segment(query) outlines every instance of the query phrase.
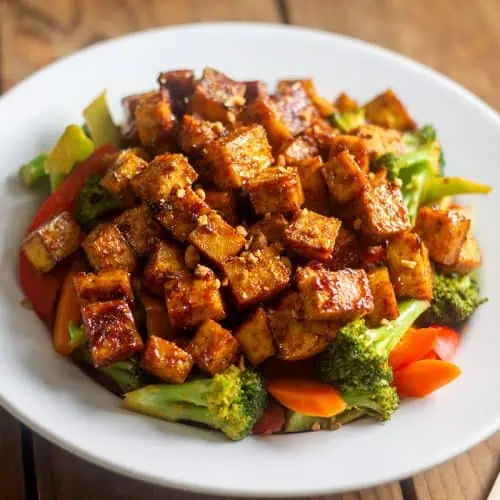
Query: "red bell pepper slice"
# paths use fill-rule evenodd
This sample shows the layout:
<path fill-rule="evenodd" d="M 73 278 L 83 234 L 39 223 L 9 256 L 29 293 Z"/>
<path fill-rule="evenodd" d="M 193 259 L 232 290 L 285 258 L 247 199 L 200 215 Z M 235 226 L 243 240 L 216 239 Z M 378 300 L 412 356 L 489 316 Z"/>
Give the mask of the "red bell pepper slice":
<path fill-rule="evenodd" d="M 458 332 L 452 328 L 441 326 L 433 326 L 438 331 L 433 350 L 439 359 L 446 361 L 452 360 L 456 354 L 460 341 L 460 336 Z"/>

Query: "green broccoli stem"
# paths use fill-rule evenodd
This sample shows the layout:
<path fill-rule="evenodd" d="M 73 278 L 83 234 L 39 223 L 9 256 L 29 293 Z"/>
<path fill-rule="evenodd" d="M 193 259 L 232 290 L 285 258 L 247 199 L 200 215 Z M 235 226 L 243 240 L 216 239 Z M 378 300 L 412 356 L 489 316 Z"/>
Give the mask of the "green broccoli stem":
<path fill-rule="evenodd" d="M 422 162 L 412 165 L 412 169 L 403 169 L 400 173 L 400 177 L 402 181 L 401 192 L 403 196 L 403 200 L 407 208 L 410 221 L 414 224 L 426 190 L 426 186 L 429 180 L 433 175 L 430 164 L 427 162 Z"/>
<path fill-rule="evenodd" d="M 83 327 L 75 325 L 71 320 L 68 325 L 69 342 L 72 348 L 75 349 L 81 346 L 85 343 L 86 339 L 85 333 Z"/>
<path fill-rule="evenodd" d="M 428 180 L 425 184 L 425 191 L 422 198 L 422 204 L 427 204 L 437 201 L 446 196 L 453 196 L 465 194 L 487 194 L 493 190 L 491 186 L 466 179 L 458 177 L 436 177 Z"/>
<path fill-rule="evenodd" d="M 48 155 L 45 153 L 41 153 L 35 157 L 29 162 L 21 166 L 19 173 L 20 179 L 23 184 L 27 187 L 32 187 L 38 183 L 41 179 L 46 177 L 45 168 L 45 163 L 47 159 Z"/>
<path fill-rule="evenodd" d="M 130 391 L 137 390 L 142 384 L 142 378 L 140 372 L 139 373 L 138 361 L 136 359 L 118 362 L 117 362 L 105 367 L 98 368 L 99 371 L 111 379 L 116 383 L 123 393 L 127 393 Z"/>

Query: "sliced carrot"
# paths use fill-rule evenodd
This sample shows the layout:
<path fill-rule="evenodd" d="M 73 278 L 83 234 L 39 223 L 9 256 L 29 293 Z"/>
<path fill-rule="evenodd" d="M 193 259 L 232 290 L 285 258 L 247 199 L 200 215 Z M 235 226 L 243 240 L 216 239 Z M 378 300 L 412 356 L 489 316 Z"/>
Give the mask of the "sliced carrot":
<path fill-rule="evenodd" d="M 431 327 L 436 329 L 438 333 L 433 350 L 435 352 L 439 359 L 443 360 L 448 361 L 452 360 L 457 352 L 460 341 L 460 337 L 459 333 L 455 330 L 451 328 L 442 326 L 437 326 L 435 327 Z"/>
<path fill-rule="evenodd" d="M 394 372 L 394 378 L 393 383 L 401 397 L 424 397 L 449 383 L 461 374 L 459 367 L 446 361 L 439 360 L 425 359 L 414 363 Z"/>
<path fill-rule="evenodd" d="M 311 416 L 324 417 L 331 417 L 342 412 L 346 409 L 347 405 L 338 391 L 329 385 L 306 379 L 287 379 L 281 378 L 268 381 L 267 388 L 270 394 L 284 406 L 289 409 Z"/>
<path fill-rule="evenodd" d="M 436 328 L 428 328 L 414 329 L 412 328 L 405 334 L 401 340 L 391 352 L 389 358 L 389 364 L 395 371 L 414 362 L 425 358 L 433 349 L 435 345 L 438 332 Z"/>

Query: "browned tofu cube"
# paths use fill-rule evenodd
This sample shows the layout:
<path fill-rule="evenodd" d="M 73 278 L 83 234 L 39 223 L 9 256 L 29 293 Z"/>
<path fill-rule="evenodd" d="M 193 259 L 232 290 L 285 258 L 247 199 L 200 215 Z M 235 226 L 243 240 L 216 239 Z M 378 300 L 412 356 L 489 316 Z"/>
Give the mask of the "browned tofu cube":
<path fill-rule="evenodd" d="M 236 188 L 241 186 L 250 179 L 254 178 L 260 171 L 268 167 L 273 160 L 270 148 L 264 128 L 256 123 L 246 127 L 239 127 L 211 142 L 207 147 L 205 159 L 210 165 L 211 180 L 218 188 Z"/>
<path fill-rule="evenodd" d="M 224 319 L 226 315 L 220 291 L 221 283 L 210 269 L 203 266 L 198 266 L 194 275 L 187 275 L 182 278 L 178 279 L 166 284 L 166 301 L 169 319 L 171 326 L 175 329 L 180 329 L 197 325 L 208 319 L 220 320 Z"/>
<path fill-rule="evenodd" d="M 211 142 L 219 137 L 224 133 L 225 129 L 221 122 L 213 122 L 207 121 L 192 115 L 184 115 L 180 127 L 178 134 L 178 138 L 181 149 L 186 154 L 196 156 L 205 153 L 208 146 Z"/>
<path fill-rule="evenodd" d="M 223 268 L 229 282 L 230 288 L 238 308 L 247 308 L 278 294 L 287 287 L 290 281 L 291 271 L 279 254 L 279 250 L 274 245 L 254 252 L 244 252 L 238 257 L 231 257 L 225 261 Z"/>
<path fill-rule="evenodd" d="M 248 182 L 247 187 L 251 202 L 256 213 L 260 214 L 282 212 L 294 212 L 300 209 L 304 201 L 304 196 L 299 175 L 296 169 L 283 167 L 271 167 L 266 169 Z"/>
<path fill-rule="evenodd" d="M 346 93 L 342 91 L 337 97 L 334 103 L 336 108 L 341 112 L 347 112 L 356 111 L 359 107 L 357 101 Z"/>
<path fill-rule="evenodd" d="M 236 116 L 245 104 L 245 91 L 246 87 L 244 83 L 232 80 L 222 73 L 212 68 L 205 68 L 202 77 L 197 83 L 192 97 L 191 108 L 191 113 L 196 113 L 211 121 L 219 121 L 231 123 L 235 122 Z"/>
<path fill-rule="evenodd" d="M 320 115 L 323 117 L 327 117 L 334 113 L 336 109 L 335 108 L 331 101 L 320 95 L 318 93 L 313 80 L 311 79 L 303 79 L 305 80 L 300 80 L 306 93 L 318 110 Z"/>
<path fill-rule="evenodd" d="M 258 81 L 248 81 L 244 82 L 246 86 L 245 95 L 246 102 L 247 104 L 251 103 L 257 99 L 263 97 L 267 95 L 267 86 L 264 82 Z"/>
<path fill-rule="evenodd" d="M 304 195 L 304 207 L 311 210 L 324 215 L 329 215 L 331 212 L 331 208 L 327 189 L 325 179 L 322 172 L 323 166 L 323 162 L 320 156 L 315 157 L 304 161 L 298 166 L 298 171 Z"/>
<path fill-rule="evenodd" d="M 461 249 L 458 257 L 454 264 L 448 266 L 440 265 L 439 269 L 441 273 L 446 274 L 456 273 L 461 275 L 465 275 L 470 273 L 481 266 L 482 260 L 479 244 L 470 231 Z"/>
<path fill-rule="evenodd" d="M 336 240 L 341 224 L 339 220 L 333 217 L 327 217 L 303 208 L 284 232 L 284 236 L 285 244 L 296 253 L 310 259 L 326 260 L 330 258 L 333 252 Z"/>
<path fill-rule="evenodd" d="M 191 98 L 194 90 L 194 72 L 191 70 L 174 70 L 160 73 L 158 80 L 159 86 L 166 89 L 169 93 L 173 110 L 176 116 L 181 116 L 184 112 L 186 108 L 186 105 Z"/>
<path fill-rule="evenodd" d="M 318 155 L 319 151 L 317 144 L 310 136 L 302 135 L 284 142 L 280 148 L 278 154 L 283 156 L 285 165 L 299 165 L 304 160 L 309 159 Z"/>
<path fill-rule="evenodd" d="M 44 273 L 50 271 L 56 264 L 64 259 L 78 249 L 82 240 L 83 234 L 78 225 L 73 219 L 70 213 L 66 211 L 55 216 L 27 235 L 23 242 L 22 247 L 26 257 L 30 262 L 39 272 Z"/>
<path fill-rule="evenodd" d="M 433 295 L 433 274 L 426 246 L 418 235 L 413 233 L 403 233 L 391 239 L 387 247 L 387 261 L 392 283 L 397 296 L 425 300 L 431 300 Z"/>
<path fill-rule="evenodd" d="M 177 279 L 185 275 L 188 271 L 186 267 L 182 250 L 174 244 L 166 241 L 161 241 L 157 246 L 154 252 L 150 255 L 144 271 L 143 279 L 144 285 L 149 292 L 155 295 L 163 297 L 164 293 L 164 285 L 168 280 Z"/>
<path fill-rule="evenodd" d="M 128 359 L 143 349 L 143 342 L 137 330 L 131 310 L 126 300 L 112 300 L 114 301 L 98 302 L 84 305 L 81 310 L 84 329 L 89 343 L 91 357 L 95 367 L 105 366 L 120 361 Z"/>
<path fill-rule="evenodd" d="M 302 299 L 297 292 L 290 292 L 281 300 L 277 309 L 269 310 L 268 315 L 269 326 L 274 338 L 278 352 L 278 357 L 288 361 L 295 361 L 312 357 L 325 349 L 334 337 L 338 327 L 334 322 L 322 321 L 313 321 L 304 319 Z"/>
<path fill-rule="evenodd" d="M 122 269 L 128 271 L 132 271 L 135 267 L 136 263 L 136 259 L 132 249 L 116 225 L 112 224 L 99 224 L 91 232 L 83 242 L 82 246 L 92 267 L 99 271 L 118 269 Z"/>
<path fill-rule="evenodd" d="M 254 367 L 269 357 L 275 354 L 275 348 L 272 334 L 268 325 L 266 311 L 262 308 L 257 308 L 244 323 L 239 326 L 234 334 L 238 341 L 242 352 Z"/>
<path fill-rule="evenodd" d="M 364 173 L 368 173 L 370 168 L 370 159 L 363 139 L 359 137 L 351 135 L 339 135 L 332 138 L 331 141 L 330 158 L 334 158 L 336 156 L 342 151 L 348 151 Z"/>
<path fill-rule="evenodd" d="M 323 159 L 327 159 L 332 145 L 332 141 L 339 133 L 326 119 L 320 118 L 315 118 L 313 121 L 311 126 L 304 131 L 303 135 L 309 137 L 317 145 L 319 153 Z"/>
<path fill-rule="evenodd" d="M 368 184 L 368 178 L 362 170 L 351 153 L 346 150 L 341 150 L 337 155 L 329 159 L 323 168 L 323 173 L 327 187 L 334 201 L 341 204 L 347 203 L 358 197 Z"/>
<path fill-rule="evenodd" d="M 173 190 L 191 185 L 197 178 L 197 173 L 190 165 L 185 156 L 178 154 L 164 154 L 156 156 L 146 169 L 131 180 L 131 184 L 134 191 L 139 198 L 148 203 L 165 200 Z"/>
<path fill-rule="evenodd" d="M 436 262 L 445 265 L 450 265 L 455 263 L 465 242 L 470 229 L 471 221 L 465 216 L 454 210 L 447 211 L 434 209 L 429 207 L 423 207 L 419 209 L 415 230 L 422 238 L 428 250 L 430 258 Z"/>
<path fill-rule="evenodd" d="M 304 314 L 307 319 L 325 321 L 340 320 L 347 321 L 364 315 L 372 311 L 374 307 L 373 297 L 370 289 L 366 273 L 363 269 L 358 270 L 346 269 L 338 271 L 330 271 L 318 265 L 312 265 L 298 270 L 296 276 L 298 287 L 304 303 Z"/>
<path fill-rule="evenodd" d="M 124 300 L 132 307 L 134 303 L 134 298 L 130 280 L 130 274 L 123 270 L 113 270 L 109 271 L 104 271 L 98 274 L 82 272 L 77 274 L 73 280 L 75 289 L 80 305 L 96 302 L 103 302 L 120 299 Z"/>
<path fill-rule="evenodd" d="M 392 90 L 388 89 L 383 93 L 377 96 L 364 106 L 366 119 L 376 125 L 403 131 L 413 130 L 416 128 L 416 124 L 409 114 L 407 110 Z"/>
<path fill-rule="evenodd" d="M 210 189 L 204 191 L 205 195 L 205 201 L 209 207 L 218 212 L 226 222 L 233 226 L 237 225 L 239 221 L 237 210 L 237 200 L 235 190 L 218 190 Z"/>
<path fill-rule="evenodd" d="M 371 159 L 390 152 L 399 155 L 403 154 L 405 150 L 403 139 L 401 133 L 396 130 L 385 128 L 370 124 L 366 124 L 357 128 L 354 132 L 356 136 L 362 139 L 367 152 Z"/>
<path fill-rule="evenodd" d="M 399 312 L 396 298 L 393 286 L 390 279 L 388 269 L 384 267 L 379 267 L 372 270 L 367 273 L 370 288 L 372 293 L 374 304 L 373 311 L 366 315 L 365 319 L 368 325 L 372 327 L 378 326 L 382 320 L 394 320 L 399 316 Z"/>
<path fill-rule="evenodd" d="M 241 235 L 218 214 L 214 210 L 209 213 L 199 218 L 197 227 L 189 234 L 188 241 L 212 262 L 220 266 L 228 258 L 238 254 L 245 244 L 245 238 Z"/>
<path fill-rule="evenodd" d="M 348 230 L 341 226 L 338 233 L 335 243 L 335 247 L 331 256 L 328 260 L 324 262 L 326 267 L 331 270 L 334 271 L 340 270 L 346 268 L 356 269 L 362 267 L 362 251 L 356 235 Z"/>
<path fill-rule="evenodd" d="M 247 232 L 252 236 L 257 237 L 261 233 L 264 235 L 268 243 L 282 243 L 284 240 L 284 232 L 289 224 L 288 220 L 280 213 L 266 213 L 264 217 L 251 226 Z"/>
<path fill-rule="evenodd" d="M 141 295 L 141 299 L 146 315 L 146 327 L 148 335 L 172 340 L 176 338 L 176 333 L 171 326 L 168 319 L 168 314 L 165 303 L 165 300 L 160 300 L 149 295 L 143 292 Z"/>

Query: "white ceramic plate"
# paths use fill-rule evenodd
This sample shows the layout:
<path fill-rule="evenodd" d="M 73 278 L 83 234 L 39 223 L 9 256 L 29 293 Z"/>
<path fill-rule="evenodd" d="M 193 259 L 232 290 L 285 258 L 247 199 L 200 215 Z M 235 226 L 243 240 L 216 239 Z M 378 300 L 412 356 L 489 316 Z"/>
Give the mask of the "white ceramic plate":
<path fill-rule="evenodd" d="M 162 485 L 202 492 L 250 496 L 313 495 L 355 489 L 408 476 L 458 454 L 500 428 L 500 336 L 498 332 L 500 238 L 495 214 L 500 214 L 500 200 L 495 193 L 486 199 L 472 198 L 477 210 L 477 232 L 485 260 L 482 276 L 484 293 L 491 298 L 467 328 L 457 360 L 464 374 L 454 383 L 425 400 L 405 402 L 392 421 L 385 424 L 361 422 L 338 431 L 249 439 L 234 444 L 215 433 L 156 420 L 120 410 L 119 400 L 96 385 L 65 360 L 55 354 L 46 331 L 34 315 L 19 306 L 22 298 L 16 282 L 16 256 L 20 239 L 39 201 L 16 185 L 17 166 L 53 143 L 68 122 L 81 123 L 81 109 L 105 87 L 118 116 L 120 97 L 152 87 L 160 70 L 213 66 L 238 79 L 263 79 L 270 83 L 281 77 L 314 76 L 322 94 L 332 97 L 344 89 L 362 101 L 391 86 L 420 123 L 434 123 L 444 146 L 449 174 L 472 176 L 500 187 L 500 120 L 497 114 L 464 89 L 436 73 L 393 53 L 358 41 L 306 29 L 267 25 L 237 24 L 211 24 L 155 30 L 102 43 L 53 64 L 17 86 L 0 100 L 0 231 L 2 243 L 0 313 L 0 404 L 44 437 L 90 461 L 128 475 Z"/>

